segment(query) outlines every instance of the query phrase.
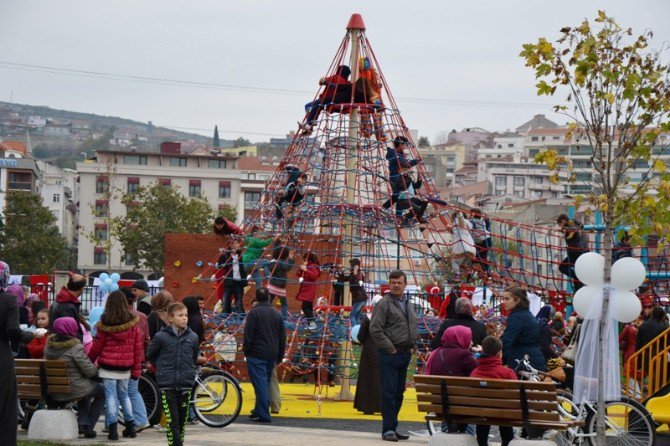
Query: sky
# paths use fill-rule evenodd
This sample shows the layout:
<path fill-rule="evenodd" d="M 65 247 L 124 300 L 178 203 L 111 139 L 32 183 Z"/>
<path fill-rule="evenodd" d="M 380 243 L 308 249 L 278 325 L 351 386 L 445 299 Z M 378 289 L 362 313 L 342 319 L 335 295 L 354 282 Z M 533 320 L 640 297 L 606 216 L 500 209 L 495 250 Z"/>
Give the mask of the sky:
<path fill-rule="evenodd" d="M 363 15 L 368 39 L 407 125 L 432 141 L 442 132 L 476 126 L 492 131 L 513 129 L 540 113 L 562 124 L 565 119 L 552 113 L 551 106 L 561 102 L 561 98 L 536 97 L 533 73 L 518 55 L 522 45 L 543 36 L 555 41 L 562 27 L 578 25 L 585 18 L 593 19 L 601 8 L 634 31 L 654 30 L 653 48 L 670 43 L 670 4 L 667 0 L 611 1 L 571 0 L 552 2 L 535 0 L 467 1 L 424 0 L 404 1 L 232 0 L 177 1 L 173 0 L 0 0 L 0 100 L 126 118 L 208 135 L 217 124 L 222 139 L 245 137 L 256 143 L 294 131 L 304 115 L 304 104 L 312 99 L 345 34 L 351 13 Z M 161 82 L 137 78 L 168 79 L 180 82 Z"/>

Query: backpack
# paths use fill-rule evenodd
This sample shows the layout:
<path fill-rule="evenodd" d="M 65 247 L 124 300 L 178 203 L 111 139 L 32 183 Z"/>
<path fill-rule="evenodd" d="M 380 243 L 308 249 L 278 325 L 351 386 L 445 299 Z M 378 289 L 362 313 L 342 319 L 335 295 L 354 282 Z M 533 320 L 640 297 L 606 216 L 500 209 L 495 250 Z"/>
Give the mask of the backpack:
<path fill-rule="evenodd" d="M 486 239 L 490 237 L 490 233 L 487 229 L 485 220 L 481 218 L 478 218 L 471 220 L 473 226 L 472 233 L 475 243 L 483 243 Z"/>

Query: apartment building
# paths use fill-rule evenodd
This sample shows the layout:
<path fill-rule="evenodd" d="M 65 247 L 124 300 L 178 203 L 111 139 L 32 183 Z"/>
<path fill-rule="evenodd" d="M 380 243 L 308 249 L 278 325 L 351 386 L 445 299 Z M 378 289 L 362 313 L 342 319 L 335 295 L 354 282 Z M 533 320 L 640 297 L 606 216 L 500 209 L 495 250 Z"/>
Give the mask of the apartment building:
<path fill-rule="evenodd" d="M 49 209 L 56 219 L 56 224 L 60 232 L 66 239 L 70 246 L 76 247 L 78 240 L 78 231 L 75 229 L 78 224 L 78 209 L 76 204 L 79 200 L 77 182 L 77 171 L 70 169 L 64 169 L 43 161 L 37 160 L 36 162 L 40 172 L 40 183 L 39 192 L 43 200 L 43 205 Z"/>
<path fill-rule="evenodd" d="M 34 160 L 26 157 L 27 151 L 25 144 L 17 141 L 0 141 L 0 216 L 4 221 L 4 213 L 6 206 L 7 194 L 14 192 L 27 192 L 35 194 L 38 190 L 39 175 L 40 173 L 37 165 Z"/>
<path fill-rule="evenodd" d="M 77 163 L 79 194 L 79 233 L 78 268 L 86 273 L 107 270 L 107 265 L 111 263 L 113 270 L 121 272 L 133 270 L 132 260 L 123 254 L 121 248 L 114 239 L 109 260 L 105 248 L 97 245 L 85 235 L 94 232 L 103 239 L 107 236 L 107 228 L 102 218 L 95 217 L 93 213 L 105 212 L 113 216 L 123 216 L 127 210 L 121 202 L 122 194 L 157 182 L 176 188 L 186 197 L 204 197 L 215 212 L 234 205 L 238 211 L 238 223 L 240 223 L 260 198 L 265 182 L 269 180 L 276 167 L 264 164 L 257 158 L 242 158 L 231 155 L 200 155 L 182 154 L 177 144 L 163 144 L 160 153 L 151 153 L 128 151 L 97 151 L 95 159 Z M 150 272 L 139 270 L 140 275 Z M 108 193 L 109 189 L 117 193 Z"/>
<path fill-rule="evenodd" d="M 453 185 L 455 172 L 463 167 L 465 160 L 466 147 L 457 143 L 447 143 L 419 149 L 419 152 L 426 170 L 433 180 L 434 184 L 438 189 Z"/>

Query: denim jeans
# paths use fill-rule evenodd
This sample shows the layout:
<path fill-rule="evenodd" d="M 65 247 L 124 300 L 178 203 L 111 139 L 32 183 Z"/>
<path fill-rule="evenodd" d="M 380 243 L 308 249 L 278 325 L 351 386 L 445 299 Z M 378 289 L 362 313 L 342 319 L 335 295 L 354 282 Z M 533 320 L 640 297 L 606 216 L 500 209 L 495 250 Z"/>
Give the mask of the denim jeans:
<path fill-rule="evenodd" d="M 88 426 L 92 429 L 94 429 L 100 417 L 105 406 L 105 391 L 102 383 L 95 383 L 94 390 L 87 396 L 81 399 L 77 404 L 77 417 L 79 426 Z"/>
<path fill-rule="evenodd" d="M 103 379 L 106 407 L 106 425 L 108 426 L 114 423 L 118 422 L 118 411 L 120 405 L 125 421 L 134 421 L 132 407 L 130 399 L 128 396 L 128 383 L 129 379 L 118 380 L 116 379 Z"/>
<path fill-rule="evenodd" d="M 253 268 L 251 275 L 252 279 L 255 283 L 257 289 L 262 286 L 262 278 L 260 273 L 262 271 L 265 278 L 268 278 L 270 274 L 268 269 L 269 261 L 264 258 L 260 258 L 255 261 L 252 265 L 249 265 Z"/>
<path fill-rule="evenodd" d="M 252 414 L 263 420 L 271 420 L 270 409 L 270 381 L 275 364 L 273 360 L 268 361 L 251 357 L 247 357 L 246 359 L 249 376 L 255 392 L 256 402 Z"/>
<path fill-rule="evenodd" d="M 381 409 L 383 421 L 382 430 L 382 434 L 389 432 L 396 432 L 398 425 L 398 414 L 402 405 L 406 383 L 407 370 L 411 359 L 411 352 L 398 352 L 391 354 L 379 348 L 378 353 L 378 359 L 381 375 Z"/>
<path fill-rule="evenodd" d="M 143 426 L 148 424 L 148 419 L 144 402 L 138 388 L 139 380 L 137 379 L 130 379 L 128 386 L 128 394 L 131 404 L 132 408 L 133 416 L 136 426 Z"/>
<path fill-rule="evenodd" d="M 359 324 L 361 320 L 363 307 L 365 306 L 366 300 L 361 301 L 352 304 L 352 309 L 349 316 L 351 323 L 352 327 Z"/>

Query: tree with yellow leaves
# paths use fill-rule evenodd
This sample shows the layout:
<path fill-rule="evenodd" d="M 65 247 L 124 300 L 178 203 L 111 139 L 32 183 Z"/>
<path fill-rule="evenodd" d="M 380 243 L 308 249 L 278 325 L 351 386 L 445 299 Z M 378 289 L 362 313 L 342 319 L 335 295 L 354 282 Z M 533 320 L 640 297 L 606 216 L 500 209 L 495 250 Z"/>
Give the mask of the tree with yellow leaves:
<path fill-rule="evenodd" d="M 591 161 L 594 175 L 591 181 L 592 192 L 575 198 L 578 203 L 587 202 L 602 212 L 604 224 L 605 283 L 610 283 L 613 231 L 620 224 L 631 225 L 630 234 L 637 238 L 653 233 L 663 237 L 670 232 L 670 176 L 662 159 L 670 154 L 666 148 L 659 145 L 659 135 L 670 133 L 670 65 L 661 61 L 661 51 L 649 49 L 649 42 L 653 36 L 651 30 L 635 37 L 631 29 L 624 29 L 602 10 L 592 23 L 585 19 L 578 27 L 563 28 L 559 39 L 553 43 L 542 37 L 535 43 L 524 44 L 520 55 L 535 72 L 537 95 L 553 95 L 558 92 L 566 94 L 565 103 L 554 108 L 571 119 L 566 139 L 586 138 L 592 150 Z M 603 399 L 603 344 L 605 317 L 609 301 L 609 294 L 606 287 L 600 327 L 599 386 L 597 445 L 605 445 L 605 420 Z M 576 180 L 571 162 L 553 149 L 537 154 L 536 162 L 543 163 L 555 172 L 567 171 L 571 182 Z M 640 182 L 634 181 L 631 175 L 633 167 L 646 166 Z"/>

